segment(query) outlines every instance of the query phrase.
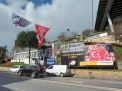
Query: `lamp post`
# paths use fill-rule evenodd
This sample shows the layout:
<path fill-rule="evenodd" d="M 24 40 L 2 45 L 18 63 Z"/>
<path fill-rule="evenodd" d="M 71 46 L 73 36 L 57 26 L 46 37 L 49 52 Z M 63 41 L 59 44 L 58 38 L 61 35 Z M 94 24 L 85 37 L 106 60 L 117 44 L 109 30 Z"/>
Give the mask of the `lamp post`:
<path fill-rule="evenodd" d="M 30 65 L 31 54 L 30 50 L 31 52 L 31 39 L 29 42 L 29 46 L 28 44 L 29 50 L 28 49 L 29 53 L 29 63 Z"/>
<path fill-rule="evenodd" d="M 67 51 L 69 51 L 68 54 L 68 65 L 70 66 L 69 53 L 70 55 L 70 29 L 68 27 L 67 32 L 68 30 L 69 43 L 68 41 L 69 47 L 68 45 L 69 50 Z"/>

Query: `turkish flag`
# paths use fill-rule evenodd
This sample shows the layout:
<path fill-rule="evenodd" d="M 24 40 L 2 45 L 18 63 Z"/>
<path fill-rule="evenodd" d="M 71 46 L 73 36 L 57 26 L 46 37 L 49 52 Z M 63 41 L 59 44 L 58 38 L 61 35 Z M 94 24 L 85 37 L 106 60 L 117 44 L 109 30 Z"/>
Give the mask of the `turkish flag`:
<path fill-rule="evenodd" d="M 36 31 L 36 35 L 38 40 L 38 46 L 41 46 L 43 43 L 43 41 L 47 32 L 49 29 L 49 28 L 41 26 L 37 24 L 35 24 Z"/>

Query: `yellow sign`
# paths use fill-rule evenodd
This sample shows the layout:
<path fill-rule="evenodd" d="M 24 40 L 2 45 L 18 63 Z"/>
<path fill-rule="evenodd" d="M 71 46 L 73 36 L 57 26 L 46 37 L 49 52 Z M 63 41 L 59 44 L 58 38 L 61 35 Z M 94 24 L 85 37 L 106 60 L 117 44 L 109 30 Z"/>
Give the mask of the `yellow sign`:
<path fill-rule="evenodd" d="M 93 65 L 97 65 L 97 62 L 96 61 L 94 62 L 87 61 L 89 62 L 84 61 L 86 62 L 80 62 L 80 66 Z"/>

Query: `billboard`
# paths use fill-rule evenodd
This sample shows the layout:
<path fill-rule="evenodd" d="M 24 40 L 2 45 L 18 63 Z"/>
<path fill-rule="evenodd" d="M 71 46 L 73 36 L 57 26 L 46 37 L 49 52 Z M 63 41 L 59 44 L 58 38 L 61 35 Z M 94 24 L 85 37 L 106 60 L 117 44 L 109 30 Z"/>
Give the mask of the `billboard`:
<path fill-rule="evenodd" d="M 82 52 L 83 51 L 80 51 L 76 52 L 66 52 L 61 54 L 61 64 L 64 65 L 69 65 L 69 64 L 73 66 L 79 66 L 80 61 L 82 60 L 83 61 L 84 60 L 84 56 Z"/>
<path fill-rule="evenodd" d="M 61 56 L 62 60 L 62 64 L 68 64 L 76 66 L 95 66 L 99 65 L 97 66 L 102 65 L 113 65 L 113 64 L 115 60 L 115 56 L 113 51 L 112 46 L 111 44 L 98 44 L 94 45 L 91 45 L 85 46 L 76 52 L 62 52 L 62 58 Z"/>

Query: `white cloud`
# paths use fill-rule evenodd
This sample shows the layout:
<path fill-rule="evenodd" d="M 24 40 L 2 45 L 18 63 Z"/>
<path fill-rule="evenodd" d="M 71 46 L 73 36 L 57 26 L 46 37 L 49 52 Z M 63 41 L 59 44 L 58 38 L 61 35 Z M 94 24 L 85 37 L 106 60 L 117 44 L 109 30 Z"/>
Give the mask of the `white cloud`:
<path fill-rule="evenodd" d="M 76 31 L 80 34 L 82 30 L 89 28 L 91 28 L 92 12 L 92 5 L 91 1 L 93 0 L 53 0 L 53 1 L 52 5 L 48 4 L 44 5 L 39 6 L 41 7 L 34 8 L 34 3 L 30 2 L 27 2 L 27 0 L 8 0 L 8 3 L 9 5 L 0 4 L 0 12 L 1 10 L 0 17 L 0 21 L 2 21 L 0 24 L 0 45 L 7 45 L 9 49 L 13 47 L 14 43 L 15 40 L 18 33 L 24 30 L 27 30 L 32 28 L 34 29 L 33 25 L 36 23 L 41 25 L 46 26 L 50 28 L 50 30 L 47 34 L 46 38 L 48 39 L 55 40 L 58 35 L 62 32 L 66 31 L 67 28 L 71 29 L 72 32 Z M 12 11 L 27 19 L 33 22 L 34 23 L 30 26 L 26 28 L 19 28 L 18 26 L 16 29 L 12 23 L 11 18 Z M 94 22 L 97 10 L 98 2 L 100 0 L 94 0 Z M 22 8 L 25 4 L 25 9 L 23 10 Z"/>

